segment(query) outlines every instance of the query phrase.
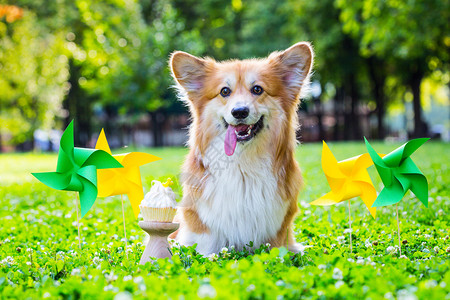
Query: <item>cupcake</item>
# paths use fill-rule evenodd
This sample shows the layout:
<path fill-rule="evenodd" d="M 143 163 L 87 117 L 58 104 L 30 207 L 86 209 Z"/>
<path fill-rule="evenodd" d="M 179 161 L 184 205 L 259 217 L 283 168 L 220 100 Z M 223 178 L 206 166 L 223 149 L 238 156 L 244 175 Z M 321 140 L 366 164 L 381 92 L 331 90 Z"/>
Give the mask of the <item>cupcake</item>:
<path fill-rule="evenodd" d="M 174 182 L 169 178 L 164 184 L 156 180 L 152 181 L 152 186 L 149 192 L 145 196 L 140 205 L 140 209 L 144 219 L 144 221 L 161 222 L 169 223 L 172 222 L 176 212 L 176 207 L 177 203 L 175 200 L 176 197 L 175 194 L 169 186 Z"/>

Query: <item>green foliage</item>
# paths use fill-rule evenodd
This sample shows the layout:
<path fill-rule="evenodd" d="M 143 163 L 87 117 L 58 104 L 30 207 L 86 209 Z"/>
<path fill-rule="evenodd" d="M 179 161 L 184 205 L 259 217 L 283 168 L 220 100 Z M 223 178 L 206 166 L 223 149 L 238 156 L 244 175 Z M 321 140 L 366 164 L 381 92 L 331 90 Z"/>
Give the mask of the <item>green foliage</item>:
<path fill-rule="evenodd" d="M 126 202 L 127 247 L 121 239 L 123 235 L 121 204 L 118 197 L 99 199 L 82 221 L 82 250 L 78 249 L 74 193 L 53 190 L 33 180 L 29 172 L 51 170 L 57 155 L 13 154 L 0 154 L 0 165 L 5 166 L 1 173 L 0 204 L 2 208 L 0 215 L 0 297 L 5 298 L 131 298 L 213 298 L 278 298 L 296 299 L 300 297 L 313 298 L 369 298 L 373 299 L 411 297 L 431 299 L 444 299 L 450 292 L 450 244 L 448 228 L 449 224 L 450 196 L 448 188 L 450 173 L 447 164 L 450 160 L 446 144 L 429 142 L 412 156 L 428 179 L 430 186 L 430 208 L 426 209 L 413 195 L 408 195 L 399 204 L 404 258 L 398 258 L 395 214 L 395 207 L 385 207 L 378 210 L 377 220 L 373 220 L 360 199 L 352 200 L 353 253 L 349 253 L 348 236 L 344 231 L 348 226 L 347 206 L 314 207 L 307 204 L 329 190 L 320 165 L 320 143 L 300 146 L 296 155 L 305 175 L 305 187 L 299 198 L 300 213 L 295 222 L 295 238 L 306 247 L 303 255 L 290 253 L 284 248 L 270 250 L 263 244 L 253 256 L 247 251 L 237 251 L 231 247 L 209 257 L 203 257 L 192 248 L 173 246 L 173 260 L 164 259 L 139 267 L 137 262 L 143 250 L 144 232 L 136 225 L 130 205 Z M 145 187 L 155 178 L 163 180 L 169 176 L 176 179 L 186 149 L 139 149 L 164 158 L 141 169 Z M 365 152 L 363 142 L 350 144 L 329 144 L 338 160 Z M 400 145 L 373 143 L 376 150 L 386 153 Z M 382 188 L 373 166 L 369 171 L 377 188 Z M 179 182 L 175 180 L 174 190 L 179 193 Z"/>
<path fill-rule="evenodd" d="M 35 129 L 40 128 L 49 129 L 54 127 L 55 116 L 61 116 L 61 105 L 67 91 L 68 68 L 67 57 L 61 55 L 63 48 L 62 38 L 61 34 L 52 34 L 40 24 L 34 13 L 26 11 L 23 18 L 12 23 L 0 19 L 0 124 L 0 135 L 11 137 L 11 143 L 16 144 L 31 138 Z"/>

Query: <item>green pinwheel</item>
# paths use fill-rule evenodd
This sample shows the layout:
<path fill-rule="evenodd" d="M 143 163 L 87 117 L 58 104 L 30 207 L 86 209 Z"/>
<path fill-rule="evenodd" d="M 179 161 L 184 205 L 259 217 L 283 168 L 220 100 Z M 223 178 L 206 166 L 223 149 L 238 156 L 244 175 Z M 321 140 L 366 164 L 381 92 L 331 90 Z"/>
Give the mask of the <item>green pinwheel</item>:
<path fill-rule="evenodd" d="M 420 138 L 409 141 L 400 147 L 391 152 L 382 158 L 379 156 L 366 139 L 365 140 L 366 146 L 382 181 L 385 186 L 371 207 L 377 207 L 390 205 L 398 203 L 404 196 L 408 190 L 412 191 L 427 208 L 428 206 L 428 181 L 410 157 L 414 152 L 428 140 L 428 138 Z"/>
<path fill-rule="evenodd" d="M 74 147 L 74 143 L 73 120 L 65 130 L 61 138 L 56 172 L 32 173 L 37 179 L 46 185 L 54 189 L 79 192 L 80 199 L 81 213 L 82 218 L 87 213 L 94 203 L 97 197 L 97 169 L 122 168 L 123 166 L 107 152 L 100 150 L 82 148 Z"/>

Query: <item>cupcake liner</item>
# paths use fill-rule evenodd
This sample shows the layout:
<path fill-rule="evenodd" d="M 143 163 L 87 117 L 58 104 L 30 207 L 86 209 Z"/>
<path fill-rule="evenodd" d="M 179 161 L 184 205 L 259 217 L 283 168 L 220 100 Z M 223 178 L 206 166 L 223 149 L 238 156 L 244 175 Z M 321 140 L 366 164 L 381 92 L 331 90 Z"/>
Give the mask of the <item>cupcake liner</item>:
<path fill-rule="evenodd" d="M 145 222 L 146 221 L 161 222 L 170 223 L 172 222 L 176 213 L 176 208 L 169 207 L 163 208 L 156 208 L 148 207 L 140 205 L 140 209 Z"/>

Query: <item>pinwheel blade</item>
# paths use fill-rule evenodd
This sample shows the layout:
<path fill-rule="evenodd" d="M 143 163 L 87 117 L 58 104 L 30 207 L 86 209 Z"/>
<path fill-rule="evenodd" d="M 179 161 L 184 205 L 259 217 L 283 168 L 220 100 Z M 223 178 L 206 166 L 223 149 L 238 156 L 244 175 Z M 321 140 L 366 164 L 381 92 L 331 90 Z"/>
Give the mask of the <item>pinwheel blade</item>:
<path fill-rule="evenodd" d="M 409 175 L 411 183 L 411 187 L 410 188 L 411 190 L 428 209 L 428 184 L 427 180 L 425 176 L 421 174 L 412 174 L 414 175 Z"/>
<path fill-rule="evenodd" d="M 81 180 L 83 184 L 84 190 L 79 192 L 80 197 L 81 217 L 82 219 L 92 207 L 97 197 L 97 189 L 95 185 L 90 181 L 86 179 L 81 177 Z"/>
<path fill-rule="evenodd" d="M 309 205 L 326 206 L 333 205 L 338 203 L 341 202 L 338 197 L 337 195 L 332 192 L 329 192 L 323 196 L 309 203 L 311 204 Z"/>
<path fill-rule="evenodd" d="M 64 174 L 56 172 L 43 172 L 41 173 L 32 173 L 33 176 L 44 184 L 50 187 L 51 188 L 58 190 L 62 190 L 66 189 L 69 185 L 71 180 L 71 175 L 69 174 Z"/>

